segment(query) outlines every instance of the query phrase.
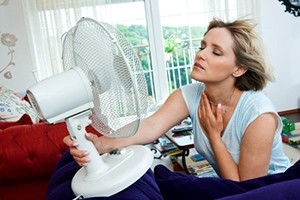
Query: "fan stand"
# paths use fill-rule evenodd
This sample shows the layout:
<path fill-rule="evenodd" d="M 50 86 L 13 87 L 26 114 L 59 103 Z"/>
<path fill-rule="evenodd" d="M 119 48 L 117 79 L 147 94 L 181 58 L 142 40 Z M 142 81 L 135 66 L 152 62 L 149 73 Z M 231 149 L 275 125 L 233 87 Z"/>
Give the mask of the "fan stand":
<path fill-rule="evenodd" d="M 92 142 L 87 140 L 85 137 L 85 127 L 92 122 L 88 119 L 92 111 L 88 110 L 66 119 L 67 127 L 72 138 L 78 142 L 78 149 L 87 150 L 89 153 L 90 161 L 86 167 L 82 167 L 73 177 L 71 186 L 75 196 L 92 197 L 100 196 L 105 197 L 113 195 L 128 187 L 144 175 L 151 165 L 153 161 L 153 155 L 149 148 L 141 145 L 133 145 L 117 151 L 113 153 L 107 153 L 100 156 Z"/>

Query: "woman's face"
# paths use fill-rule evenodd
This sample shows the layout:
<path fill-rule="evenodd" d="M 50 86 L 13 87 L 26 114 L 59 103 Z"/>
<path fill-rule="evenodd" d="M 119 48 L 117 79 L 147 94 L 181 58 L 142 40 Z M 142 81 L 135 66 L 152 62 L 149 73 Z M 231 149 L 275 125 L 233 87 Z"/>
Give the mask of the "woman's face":
<path fill-rule="evenodd" d="M 235 61 L 235 55 L 233 51 L 234 42 L 230 32 L 225 28 L 213 28 L 206 34 L 201 42 L 201 46 L 195 57 L 195 62 L 191 73 L 191 77 L 196 80 L 207 83 L 212 82 L 216 83 L 221 82 L 229 78 L 232 78 L 233 73 L 237 68 Z"/>

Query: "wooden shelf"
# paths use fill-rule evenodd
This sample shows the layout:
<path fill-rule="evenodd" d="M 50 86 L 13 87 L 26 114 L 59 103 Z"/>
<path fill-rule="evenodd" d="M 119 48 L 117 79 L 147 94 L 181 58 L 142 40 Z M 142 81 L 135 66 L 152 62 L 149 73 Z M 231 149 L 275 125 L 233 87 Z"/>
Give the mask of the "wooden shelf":
<path fill-rule="evenodd" d="M 300 108 L 296 109 L 290 110 L 278 112 L 279 115 L 285 117 L 287 117 L 290 121 L 294 123 L 296 122 L 300 122 Z"/>

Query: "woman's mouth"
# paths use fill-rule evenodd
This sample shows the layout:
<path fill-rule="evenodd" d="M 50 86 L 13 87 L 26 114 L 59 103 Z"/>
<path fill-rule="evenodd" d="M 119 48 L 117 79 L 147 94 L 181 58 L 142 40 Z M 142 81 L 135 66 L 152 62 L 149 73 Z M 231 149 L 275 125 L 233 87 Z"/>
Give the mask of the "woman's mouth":
<path fill-rule="evenodd" d="M 194 68 L 199 69 L 205 70 L 199 63 L 195 62 L 194 64 Z"/>

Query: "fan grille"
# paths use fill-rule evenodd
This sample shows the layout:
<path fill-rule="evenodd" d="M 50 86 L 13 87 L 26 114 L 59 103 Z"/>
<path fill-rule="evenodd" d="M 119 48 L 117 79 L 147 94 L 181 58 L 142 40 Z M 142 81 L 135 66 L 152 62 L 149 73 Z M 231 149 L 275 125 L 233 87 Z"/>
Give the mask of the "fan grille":
<path fill-rule="evenodd" d="M 63 45 L 63 61 L 64 71 L 74 67 L 80 67 L 84 72 L 90 81 L 91 86 L 93 93 L 95 107 L 93 108 L 91 117 L 92 121 L 92 126 L 98 131 L 104 135 L 115 137 L 127 137 L 133 135 L 138 128 L 141 120 L 145 117 L 147 110 L 147 90 L 145 77 L 138 57 L 129 43 L 121 33 L 111 25 L 106 23 L 100 22 L 87 18 L 83 18 L 72 28 L 65 34 Z"/>

